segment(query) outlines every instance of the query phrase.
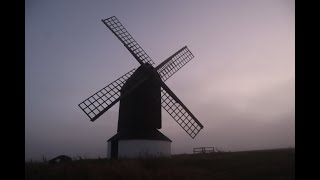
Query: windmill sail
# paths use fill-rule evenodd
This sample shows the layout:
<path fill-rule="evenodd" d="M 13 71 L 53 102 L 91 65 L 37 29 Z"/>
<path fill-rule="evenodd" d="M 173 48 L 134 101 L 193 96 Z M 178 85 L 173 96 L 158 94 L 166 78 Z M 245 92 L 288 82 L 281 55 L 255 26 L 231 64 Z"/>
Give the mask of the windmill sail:
<path fill-rule="evenodd" d="M 178 98 L 164 83 L 162 83 L 161 94 L 161 105 L 170 115 L 193 139 L 199 132 L 203 127 L 203 126 L 197 119 L 187 108 Z"/>
<path fill-rule="evenodd" d="M 187 47 L 188 46 L 185 46 L 167 59 L 167 60 L 164 61 L 156 67 L 157 71 L 160 75 L 162 80 L 165 81 L 169 78 L 186 64 L 194 57 L 193 55 Z"/>
<path fill-rule="evenodd" d="M 120 90 L 121 88 L 127 80 L 135 71 L 135 68 L 111 83 L 94 94 L 82 102 L 78 105 L 86 114 L 89 117 L 91 121 L 94 121 L 110 108 L 116 103 L 120 100 Z"/>
<path fill-rule="evenodd" d="M 102 21 L 114 34 L 124 45 L 137 60 L 142 66 L 145 63 L 150 63 L 148 64 L 153 65 L 155 64 L 152 60 L 140 46 L 127 31 L 117 18 L 114 16 L 110 17 L 110 18 L 102 20 Z"/>

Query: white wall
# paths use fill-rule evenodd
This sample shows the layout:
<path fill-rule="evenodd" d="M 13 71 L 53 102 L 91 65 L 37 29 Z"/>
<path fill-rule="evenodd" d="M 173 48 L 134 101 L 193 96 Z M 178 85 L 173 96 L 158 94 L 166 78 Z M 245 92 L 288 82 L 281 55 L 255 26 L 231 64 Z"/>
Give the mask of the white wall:
<path fill-rule="evenodd" d="M 154 156 L 158 156 L 156 157 L 163 156 L 171 156 L 171 142 L 167 141 L 151 140 L 120 140 L 118 144 L 118 157 L 123 157 L 132 158 L 137 157 Z M 109 149 L 109 145 L 108 143 L 108 147 Z"/>

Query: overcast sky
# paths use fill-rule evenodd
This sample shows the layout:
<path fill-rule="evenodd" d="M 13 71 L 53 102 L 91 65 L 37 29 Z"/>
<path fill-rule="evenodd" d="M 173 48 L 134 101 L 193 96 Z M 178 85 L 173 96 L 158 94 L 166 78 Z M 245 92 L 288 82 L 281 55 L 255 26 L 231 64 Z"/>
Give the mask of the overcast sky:
<path fill-rule="evenodd" d="M 118 110 L 118 103 L 95 122 L 91 122 L 78 106 L 83 100 L 132 69 L 140 65 L 122 44 L 100 20 L 115 15 L 157 65 L 181 48 L 186 44 L 195 57 L 190 62 L 165 82 L 205 127 L 194 140 L 163 110 L 162 132 L 172 140 L 172 154 L 191 153 L 194 147 L 207 146 L 215 146 L 230 151 L 278 148 L 295 146 L 295 27 L 294 0 L 160 0 L 125 0 L 86 1 L 82 0 L 26 0 L 25 27 L 25 149 L 26 159 L 38 159 L 44 154 L 48 159 L 61 154 L 72 156 L 105 157 L 107 149 L 106 141 L 116 133 Z"/>

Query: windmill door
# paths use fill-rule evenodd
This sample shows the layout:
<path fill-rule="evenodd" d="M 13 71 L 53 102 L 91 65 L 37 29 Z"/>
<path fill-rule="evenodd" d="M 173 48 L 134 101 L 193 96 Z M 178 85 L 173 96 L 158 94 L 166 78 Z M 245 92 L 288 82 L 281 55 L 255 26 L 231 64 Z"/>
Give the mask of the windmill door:
<path fill-rule="evenodd" d="M 112 160 L 113 158 L 117 159 L 118 155 L 118 141 L 112 141 L 111 144 L 111 156 Z"/>

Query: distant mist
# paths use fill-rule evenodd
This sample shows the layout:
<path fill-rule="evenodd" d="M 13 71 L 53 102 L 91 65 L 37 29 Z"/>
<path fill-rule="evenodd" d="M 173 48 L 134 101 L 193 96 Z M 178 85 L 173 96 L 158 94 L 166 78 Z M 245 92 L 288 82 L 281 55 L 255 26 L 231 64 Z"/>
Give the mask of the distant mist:
<path fill-rule="evenodd" d="M 106 157 L 107 149 L 106 141 L 116 133 L 118 116 L 118 103 L 94 122 L 91 122 L 78 106 L 78 104 L 124 74 L 140 65 L 123 45 L 100 20 L 115 15 L 143 49 L 157 65 L 186 45 L 195 57 L 169 79 L 165 83 L 180 99 L 205 127 L 193 140 L 163 109 L 162 114 L 162 127 L 160 131 L 172 140 L 172 154 L 191 153 L 194 147 L 213 146 L 230 151 L 295 147 L 295 4 L 293 0 L 267 0 L 263 1 L 251 0 L 174 0 L 151 1 L 147 0 L 123 1 L 110 1 L 42 0 L 40 1 L 26 1 L 25 12 L 25 159 L 41 160 L 42 156 L 50 158 L 63 154 L 73 157 L 78 155 L 89 158 Z"/>
<path fill-rule="evenodd" d="M 230 117 L 225 119 L 205 118 L 212 122 L 213 126 L 209 126 L 204 122 L 204 128 L 194 140 L 163 110 L 163 128 L 159 130 L 172 140 L 172 154 L 192 153 L 194 147 L 212 146 L 221 148 L 227 151 L 235 151 L 261 149 L 283 148 L 295 146 L 294 135 L 294 131 L 295 125 L 294 120 L 294 116 L 289 116 L 279 117 L 278 121 L 273 121 L 261 123 L 253 118 L 237 117 Z M 107 140 L 116 133 L 118 112 L 114 111 L 109 111 L 95 122 L 91 122 L 87 119 L 76 124 L 65 123 L 65 126 L 52 126 L 50 131 L 44 132 L 34 124 L 32 131 L 26 131 L 26 144 L 25 155 L 26 160 L 35 159 L 41 160 L 42 154 L 48 158 L 52 158 L 58 155 L 63 154 L 73 157 L 79 156 L 90 158 L 106 157 L 107 149 Z"/>

